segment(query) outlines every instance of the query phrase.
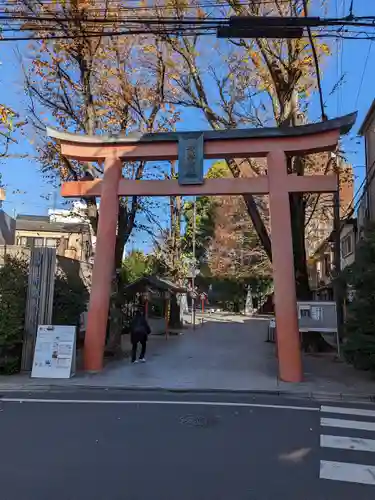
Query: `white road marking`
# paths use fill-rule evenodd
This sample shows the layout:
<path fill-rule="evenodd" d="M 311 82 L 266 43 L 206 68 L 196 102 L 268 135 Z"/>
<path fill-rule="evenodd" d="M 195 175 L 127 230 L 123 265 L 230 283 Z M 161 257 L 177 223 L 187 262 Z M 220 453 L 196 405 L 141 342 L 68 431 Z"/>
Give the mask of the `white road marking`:
<path fill-rule="evenodd" d="M 342 407 L 326 406 L 322 405 L 321 408 L 321 412 L 333 413 L 344 414 L 362 416 L 370 417 L 374 417 L 375 419 L 375 410 L 370 410 L 362 408 L 350 408 Z"/>
<path fill-rule="evenodd" d="M 375 466 L 341 462 L 321 461 L 320 464 L 320 478 L 323 479 L 371 485 L 375 485 Z"/>
<path fill-rule="evenodd" d="M 336 406 L 322 405 L 320 409 L 322 413 L 330 413 L 344 418 L 328 418 L 322 417 L 320 421 L 322 428 L 327 427 L 346 429 L 354 429 L 364 431 L 375 431 L 375 411 L 371 409 Z M 355 463 L 320 460 L 320 479 L 322 479 L 368 485 L 375 485 L 375 466 Z M 320 434 L 320 445 L 321 449 L 326 449 L 330 448 L 344 450 L 342 454 L 344 459 L 346 451 L 354 453 L 348 453 L 348 459 L 353 460 L 357 456 L 355 452 L 364 452 L 375 453 L 375 439 L 347 436 L 340 436 Z M 355 420 L 345 420 L 346 416 L 368 417 L 372 420 L 367 421 Z M 374 455 L 366 455 L 372 457 Z"/>
<path fill-rule="evenodd" d="M 321 418 L 321 426 L 326 427 L 333 427 L 351 429 L 356 429 L 370 431 L 375 431 L 375 422 L 357 421 L 353 420 L 349 420 L 330 418 Z"/>
<path fill-rule="evenodd" d="M 358 438 L 352 437 L 339 436 L 325 435 L 320 435 L 320 446 L 324 448 L 334 448 L 339 449 L 356 451 L 375 452 L 375 440 L 371 439 Z"/>
<path fill-rule="evenodd" d="M 139 405 L 178 405 L 231 407 L 256 408 L 282 409 L 289 410 L 295 410 L 316 412 L 321 411 L 316 407 L 312 407 L 280 405 L 233 402 L 198 401 L 146 400 L 93 400 L 59 399 L 29 398 L 0 398 L 0 402 L 13 403 L 37 403 L 72 404 L 96 404 Z"/>

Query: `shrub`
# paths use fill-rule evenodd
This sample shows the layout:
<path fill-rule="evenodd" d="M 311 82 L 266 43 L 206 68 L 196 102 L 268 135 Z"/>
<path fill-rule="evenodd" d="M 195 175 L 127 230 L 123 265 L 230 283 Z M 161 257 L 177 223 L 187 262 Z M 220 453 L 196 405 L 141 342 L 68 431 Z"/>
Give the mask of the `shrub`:
<path fill-rule="evenodd" d="M 27 289 L 28 275 L 28 264 L 26 260 L 18 259 L 10 256 L 6 256 L 4 264 L 0 269 L 0 374 L 11 374 L 19 371 L 22 351 L 22 340 L 23 336 Z"/>
<path fill-rule="evenodd" d="M 60 325 L 75 325 L 79 324 L 80 317 L 81 313 L 85 311 L 87 303 L 89 297 L 87 289 L 82 281 L 79 277 L 69 277 L 62 272 L 58 272 L 55 280 L 54 297 L 53 320 L 53 324 Z"/>
<path fill-rule="evenodd" d="M 0 374 L 10 374 L 19 372 L 21 361 L 27 292 L 29 264 L 26 260 L 14 257 L 6 256 L 4 266 L 0 267 Z M 78 325 L 81 313 L 85 310 L 88 298 L 88 292 L 79 276 L 69 276 L 58 270 L 55 280 L 53 316 L 53 323 L 61 325 Z"/>
<path fill-rule="evenodd" d="M 360 242 L 356 250 L 356 259 L 354 263 L 343 271 L 343 276 L 346 286 L 350 285 L 355 291 L 352 301 L 348 306 L 345 327 L 345 337 L 344 352 L 346 359 L 358 369 L 375 371 L 375 292 L 374 288 L 375 280 L 375 225 L 371 225 L 365 229 L 364 237 Z"/>

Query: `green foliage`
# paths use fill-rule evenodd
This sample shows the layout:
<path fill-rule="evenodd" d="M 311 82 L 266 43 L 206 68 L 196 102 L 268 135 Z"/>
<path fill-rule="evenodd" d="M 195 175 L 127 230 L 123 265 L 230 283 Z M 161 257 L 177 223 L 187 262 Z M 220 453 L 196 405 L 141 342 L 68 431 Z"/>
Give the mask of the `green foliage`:
<path fill-rule="evenodd" d="M 124 284 L 130 283 L 142 277 L 153 273 L 153 263 L 151 257 L 138 250 L 134 250 L 128 254 L 123 261 L 122 266 L 122 280 Z"/>
<path fill-rule="evenodd" d="M 28 265 L 25 261 L 7 256 L 5 260 L 4 266 L 0 268 L 0 370 L 0 374 L 11 374 L 19 371 L 22 348 L 22 342 L 27 289 L 28 271 Z"/>
<path fill-rule="evenodd" d="M 196 199 L 196 258 L 199 262 L 204 260 L 206 250 L 209 243 L 214 234 L 215 226 L 215 203 L 212 197 L 203 196 Z M 183 241 L 183 248 L 185 253 L 192 253 L 193 221 L 193 212 L 194 210 L 192 202 L 186 202 L 184 209 L 184 215 L 186 226 Z"/>
<path fill-rule="evenodd" d="M 348 305 L 346 322 L 345 326 L 346 340 L 344 348 L 345 358 L 358 369 L 375 371 L 375 295 L 374 291 L 375 275 L 375 225 L 370 225 L 366 230 L 363 238 L 356 249 L 356 258 L 355 263 L 348 268 L 344 270 L 343 276 L 346 286 L 350 286 L 355 292 L 352 302 Z"/>
<path fill-rule="evenodd" d="M 215 215 L 216 203 L 214 197 L 202 196 L 197 198 L 196 203 L 196 258 L 200 263 L 204 259 L 207 248 L 210 241 L 214 235 L 215 227 Z M 193 217 L 193 202 L 186 202 L 184 208 L 185 228 L 183 241 L 183 245 L 185 253 L 192 253 Z M 206 178 L 221 178 L 231 176 L 226 162 L 222 161 L 217 161 L 211 166 L 206 175 Z"/>
<path fill-rule="evenodd" d="M 18 372 L 20 368 L 24 327 L 28 280 L 28 271 L 29 265 L 27 261 L 22 259 L 6 256 L 4 266 L 0 268 L 0 374 L 10 374 Z M 60 324 L 77 325 L 81 314 L 85 310 L 88 298 L 88 291 L 79 277 L 67 276 L 59 271 L 55 278 L 53 324 Z"/>
<path fill-rule="evenodd" d="M 75 325 L 79 324 L 80 316 L 85 310 L 89 297 L 88 291 L 81 279 L 77 276 L 68 276 L 61 272 L 58 272 L 55 279 L 53 316 L 53 324 L 60 325 Z"/>
<path fill-rule="evenodd" d="M 228 165 L 226 161 L 221 160 L 213 163 L 209 169 L 206 176 L 207 178 L 211 179 L 227 177 L 231 177 L 232 175 L 229 170 Z"/>
<path fill-rule="evenodd" d="M 256 278 L 258 277 L 244 279 L 238 278 L 218 277 L 214 277 L 199 275 L 196 280 L 197 285 L 199 289 L 208 292 L 208 298 L 211 305 L 219 305 L 222 309 L 237 312 L 242 311 L 245 306 L 248 285 L 251 288 L 253 299 L 256 297 L 260 298 L 266 296 L 270 291 L 272 287 L 272 280 L 265 278 Z"/>

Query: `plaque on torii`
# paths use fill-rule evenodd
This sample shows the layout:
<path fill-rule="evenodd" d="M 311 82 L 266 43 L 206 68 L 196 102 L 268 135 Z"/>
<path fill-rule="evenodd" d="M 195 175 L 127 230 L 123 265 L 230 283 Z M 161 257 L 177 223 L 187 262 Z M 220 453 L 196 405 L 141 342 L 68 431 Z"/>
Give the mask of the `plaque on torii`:
<path fill-rule="evenodd" d="M 178 140 L 178 181 L 180 185 L 200 185 L 204 183 L 204 173 L 203 169 L 204 163 L 204 137 L 202 132 L 197 133 L 189 133 L 189 135 L 181 135 Z"/>
<path fill-rule="evenodd" d="M 76 160 L 105 162 L 103 179 L 67 182 L 62 185 L 62 197 L 101 197 L 96 249 L 84 350 L 85 370 L 99 372 L 102 368 L 115 251 L 119 204 L 118 196 L 147 196 L 268 195 L 270 212 L 275 313 L 277 329 L 277 346 L 280 380 L 299 383 L 302 379 L 302 360 L 298 324 L 289 193 L 332 193 L 338 191 L 338 174 L 300 176 L 287 173 L 287 158 L 321 152 L 335 150 L 341 134 L 348 133 L 356 120 L 356 113 L 324 122 L 294 127 L 283 127 L 214 131 L 146 134 L 124 137 L 84 136 L 48 129 L 47 133 L 60 142 L 62 155 Z M 203 179 L 203 159 L 251 158 L 264 157 L 267 162 L 267 174 L 254 177 Z M 131 180 L 122 178 L 122 168 L 124 161 L 147 161 L 164 160 L 180 162 L 179 180 Z"/>

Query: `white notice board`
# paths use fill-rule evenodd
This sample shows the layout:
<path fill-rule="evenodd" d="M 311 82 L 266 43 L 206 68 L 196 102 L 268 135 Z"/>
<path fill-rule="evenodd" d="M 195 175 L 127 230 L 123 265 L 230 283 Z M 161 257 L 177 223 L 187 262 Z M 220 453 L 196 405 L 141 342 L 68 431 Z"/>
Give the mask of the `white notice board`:
<path fill-rule="evenodd" d="M 75 374 L 76 330 L 76 326 L 56 325 L 51 326 L 45 325 L 39 325 L 35 347 L 31 378 L 70 378 Z"/>

